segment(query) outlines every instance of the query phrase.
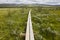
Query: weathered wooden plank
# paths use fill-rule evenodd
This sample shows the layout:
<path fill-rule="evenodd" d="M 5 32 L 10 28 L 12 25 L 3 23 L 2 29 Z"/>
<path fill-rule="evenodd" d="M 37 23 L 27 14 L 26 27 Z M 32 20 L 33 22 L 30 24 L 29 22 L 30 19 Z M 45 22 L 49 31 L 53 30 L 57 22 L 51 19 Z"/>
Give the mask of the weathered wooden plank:
<path fill-rule="evenodd" d="M 25 40 L 34 40 L 33 28 L 32 27 L 31 15 L 31 9 L 29 12 L 27 24 L 26 35 L 26 36 Z"/>

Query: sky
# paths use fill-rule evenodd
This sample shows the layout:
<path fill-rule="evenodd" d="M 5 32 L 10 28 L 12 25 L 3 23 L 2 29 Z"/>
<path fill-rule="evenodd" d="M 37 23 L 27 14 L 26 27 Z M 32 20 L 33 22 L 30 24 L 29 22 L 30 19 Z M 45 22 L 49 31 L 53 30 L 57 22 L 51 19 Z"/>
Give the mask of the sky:
<path fill-rule="evenodd" d="M 24 4 L 36 4 L 34 3 L 41 4 L 45 4 L 56 5 L 60 5 L 60 0 L 0 0 L 0 4 L 6 3 L 13 4 L 11 3 L 19 4 L 23 3 Z"/>

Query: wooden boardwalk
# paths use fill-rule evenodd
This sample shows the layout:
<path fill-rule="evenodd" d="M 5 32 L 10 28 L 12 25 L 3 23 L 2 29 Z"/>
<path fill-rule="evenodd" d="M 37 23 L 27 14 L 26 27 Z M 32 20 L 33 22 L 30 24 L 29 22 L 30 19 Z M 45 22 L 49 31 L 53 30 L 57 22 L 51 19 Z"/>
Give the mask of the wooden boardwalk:
<path fill-rule="evenodd" d="M 25 40 L 34 40 L 33 28 L 32 27 L 31 15 L 31 11 L 30 9 L 28 16 L 27 26 L 26 33 Z"/>

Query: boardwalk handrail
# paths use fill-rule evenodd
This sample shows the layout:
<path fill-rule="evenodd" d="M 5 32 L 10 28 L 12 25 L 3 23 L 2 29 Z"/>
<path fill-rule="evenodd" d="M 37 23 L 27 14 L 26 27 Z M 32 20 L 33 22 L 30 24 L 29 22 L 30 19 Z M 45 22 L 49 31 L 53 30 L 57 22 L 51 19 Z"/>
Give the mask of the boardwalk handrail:
<path fill-rule="evenodd" d="M 27 24 L 26 35 L 26 36 L 25 40 L 34 40 L 34 36 L 32 27 L 31 16 L 31 9 L 29 12 Z"/>

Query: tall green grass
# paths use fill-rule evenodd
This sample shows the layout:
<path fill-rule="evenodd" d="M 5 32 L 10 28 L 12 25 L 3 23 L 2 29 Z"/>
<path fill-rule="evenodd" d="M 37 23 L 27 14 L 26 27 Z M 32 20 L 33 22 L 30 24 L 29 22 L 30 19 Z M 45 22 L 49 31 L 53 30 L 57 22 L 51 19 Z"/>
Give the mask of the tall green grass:
<path fill-rule="evenodd" d="M 28 10 L 27 8 L 0 8 L 0 40 L 24 40 L 25 36 L 24 38 L 25 30 L 27 24 L 26 21 L 27 23 Z"/>
<path fill-rule="evenodd" d="M 34 32 L 35 36 L 35 40 L 60 40 L 60 9 L 58 10 L 55 8 L 46 8 L 40 7 L 42 8 L 32 8 L 32 20 Z"/>
<path fill-rule="evenodd" d="M 29 9 L 32 9 L 31 13 L 32 17 L 32 22 L 34 34 L 35 40 L 60 40 L 60 8 L 56 8 L 58 7 L 54 8 L 56 7 L 50 8 L 44 7 L 46 8 L 42 7 L 38 7 L 40 8 L 0 8 L 0 40 L 25 40 L 25 35 L 26 31 L 27 21 Z"/>

